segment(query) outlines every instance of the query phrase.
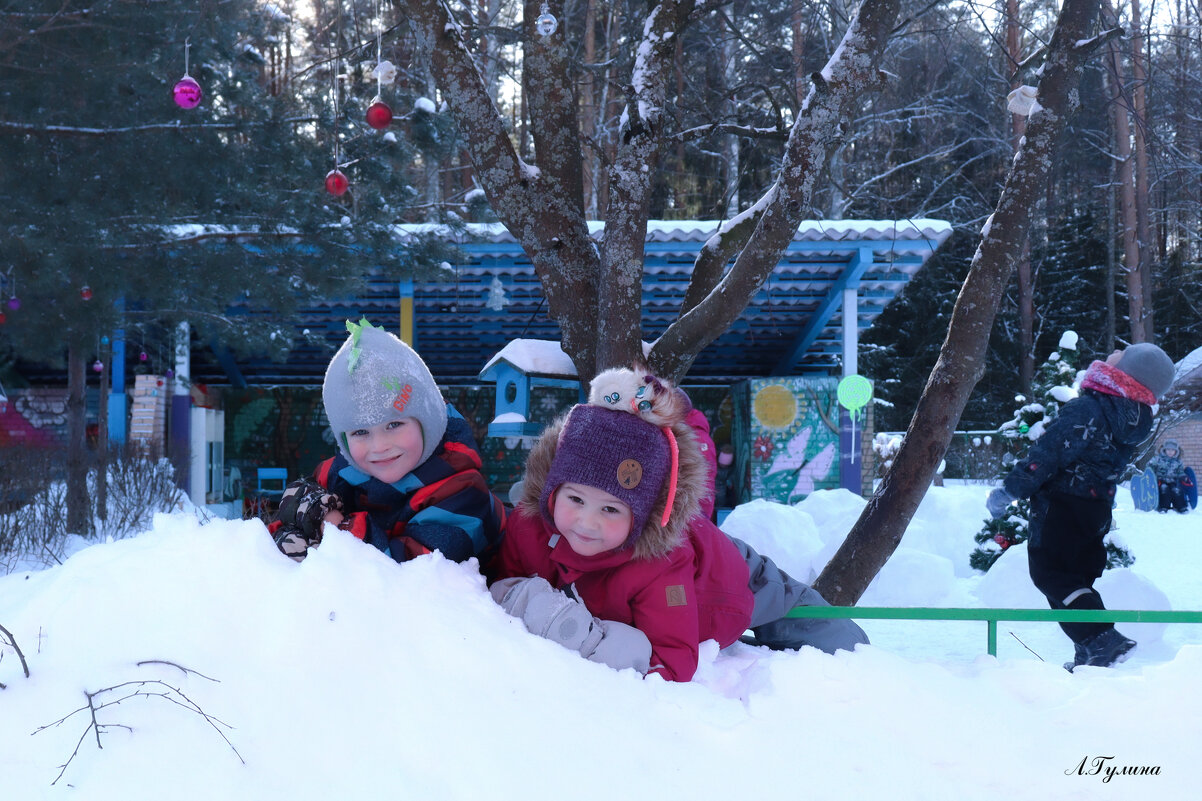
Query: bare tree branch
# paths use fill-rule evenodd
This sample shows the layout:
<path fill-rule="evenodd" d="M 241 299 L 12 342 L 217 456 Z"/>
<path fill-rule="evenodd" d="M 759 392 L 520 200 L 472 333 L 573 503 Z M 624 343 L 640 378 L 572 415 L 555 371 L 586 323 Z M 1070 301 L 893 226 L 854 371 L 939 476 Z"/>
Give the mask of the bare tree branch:
<path fill-rule="evenodd" d="M 52 722 L 39 727 L 30 734 L 35 735 L 47 729 L 60 726 L 76 715 L 86 710 L 89 714 L 89 722 L 81 734 L 72 753 L 60 767 L 59 772 L 51 784 L 56 784 L 79 753 L 80 747 L 89 732 L 93 733 L 99 750 L 103 750 L 101 735 L 105 729 L 118 728 L 134 731 L 128 724 L 103 722 L 99 712 L 134 698 L 159 698 L 181 707 L 203 718 L 226 743 L 244 765 L 245 761 L 221 728 L 232 729 L 230 725 L 209 714 L 178 688 L 156 679 L 124 682 L 92 692 L 85 690 L 86 704 Z M 166 664 L 177 668 L 187 673 L 194 673 L 211 681 L 215 680 L 172 662 L 161 660 L 148 660 L 136 664 Z"/>
<path fill-rule="evenodd" d="M 1078 92 L 1087 49 L 1076 44 L 1088 39 L 1099 10 L 1100 0 L 1065 0 L 1051 43 L 1037 94 L 1038 111 L 1032 114 L 995 211 L 982 232 L 982 238 L 961 289 L 938 360 L 931 373 L 894 463 L 844 542 L 814 583 L 815 590 L 834 605 L 853 605 L 897 547 L 943 457 L 972 389 L 984 374 L 986 349 L 999 304 L 1029 232 L 1032 210 L 1046 187 L 1055 147 L 1079 103 Z"/>
<path fill-rule="evenodd" d="M 862 93 L 878 87 L 882 81 L 877 68 L 898 11 L 898 0 L 865 0 L 827 66 L 814 77 L 814 83 L 792 128 L 776 186 L 768 193 L 772 195 L 749 240 L 728 272 L 708 296 L 673 323 L 657 341 L 650 355 L 651 367 L 679 381 L 699 352 L 732 324 L 768 278 L 810 206 L 814 188 L 837 143 L 841 131 L 849 125 L 852 107 Z"/>
<path fill-rule="evenodd" d="M 3 634 L 9 645 L 14 649 L 21 664 L 25 678 L 30 678 L 30 672 L 25 657 L 16 640 L 15 636 L 2 625 L 0 625 L 0 634 Z M 0 690 L 6 689 L 6 685 L 0 682 Z"/>

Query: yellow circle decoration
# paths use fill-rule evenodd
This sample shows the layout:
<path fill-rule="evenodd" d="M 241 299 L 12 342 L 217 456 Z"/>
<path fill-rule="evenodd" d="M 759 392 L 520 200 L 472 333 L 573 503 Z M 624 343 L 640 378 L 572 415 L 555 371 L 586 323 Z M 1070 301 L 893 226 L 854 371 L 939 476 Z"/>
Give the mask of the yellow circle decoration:
<path fill-rule="evenodd" d="M 797 401 L 793 393 L 788 387 L 778 384 L 771 384 L 763 387 L 755 393 L 752 405 L 752 412 L 758 423 L 765 428 L 777 430 L 786 429 L 793 424 L 797 416 Z"/>

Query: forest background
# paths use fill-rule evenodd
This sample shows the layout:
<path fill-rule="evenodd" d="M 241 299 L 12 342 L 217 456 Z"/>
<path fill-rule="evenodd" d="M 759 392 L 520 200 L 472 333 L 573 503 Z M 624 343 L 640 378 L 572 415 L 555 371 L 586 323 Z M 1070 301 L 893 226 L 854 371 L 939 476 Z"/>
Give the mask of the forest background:
<path fill-rule="evenodd" d="M 0 370 L 24 360 L 65 361 L 74 386 L 115 327 L 169 340 L 186 320 L 194 337 L 240 350 L 279 353 L 289 347 L 288 315 L 306 299 L 350 292 L 368 268 L 419 280 L 444 257 L 437 240 L 401 249 L 391 245 L 389 223 L 494 219 L 467 153 L 476 132 L 457 128 L 416 18 L 434 9 L 460 39 L 524 164 L 556 124 L 534 112 L 545 58 L 569 74 L 582 151 L 579 194 L 585 216 L 600 217 L 616 184 L 602 177 L 621 166 L 622 148 L 650 122 L 634 116 L 649 4 L 633 2 L 424 3 L 419 0 L 73 2 L 8 2 L 0 12 L 0 135 L 6 156 L 0 171 L 0 271 L 8 299 L 0 332 Z M 1143 8 L 1137 1 L 1104 10 L 1096 30 L 1120 28 L 1086 63 L 1072 116 L 1035 209 L 1028 247 L 992 330 L 985 368 L 960 421 L 960 428 L 990 428 L 1007 418 L 1038 364 L 1068 327 L 1078 331 L 1086 360 L 1128 341 L 1154 340 L 1177 358 L 1197 346 L 1202 218 L 1201 27 L 1197 2 L 1177 1 Z M 831 132 L 835 144 L 807 196 L 806 216 L 822 219 L 946 218 L 957 232 L 863 339 L 860 372 L 877 379 L 878 429 L 905 429 L 935 361 L 970 261 L 1022 140 L 1025 116 L 1009 111 L 1007 95 L 1037 82 L 1059 7 L 1013 1 L 997 3 L 902 2 L 875 81 Z M 655 161 L 643 210 L 650 219 L 738 219 L 770 192 L 790 131 L 858 9 L 854 4 L 789 2 L 663 3 L 691 20 L 674 38 L 663 106 L 653 121 L 671 134 Z M 185 112 L 169 102 L 172 86 L 187 70 L 207 93 L 201 107 Z M 536 14 L 554 12 L 560 30 L 553 53 L 525 30 Z M 385 134 L 365 124 L 365 111 L 377 96 L 386 97 L 397 116 Z M 338 197 L 320 191 L 327 170 L 344 169 L 353 189 Z M 395 83 L 372 75 L 381 60 L 398 67 Z M 257 314 L 227 314 L 235 301 Z"/>
<path fill-rule="evenodd" d="M 281 321 L 307 296 L 351 291 L 364 270 L 382 261 L 360 247 L 390 222 L 489 220 L 493 217 L 400 4 L 370 2 L 61 2 L 8 2 L 0 13 L 0 138 L 7 153 L 0 174 L 2 290 L 23 300 L 26 314 L 7 308 L 0 330 L 0 371 L 20 358 L 61 360 L 68 335 L 77 332 L 82 365 L 99 354 L 99 337 L 118 323 L 146 329 L 142 341 L 170 335 L 179 318 L 236 349 L 280 353 L 289 343 Z M 1126 32 L 1088 63 L 1081 87 L 1081 110 L 1071 119 L 1031 232 L 1029 254 L 1001 307 L 989 346 L 989 365 L 962 417 L 961 428 L 990 428 L 1005 418 L 1065 329 L 1077 330 L 1087 357 L 1133 340 L 1152 339 L 1178 359 L 1198 345 L 1202 323 L 1202 26 L 1197 0 L 1169 0 L 1142 9 L 1137 1 L 1102 13 Z M 962 279 L 1009 168 L 1023 118 L 1006 110 L 1006 94 L 1037 79 L 1023 62 L 1039 52 L 1055 23 L 1055 2 L 905 2 L 881 65 L 888 80 L 864 99 L 812 196 L 815 219 L 946 218 L 956 232 L 863 339 L 860 372 L 877 379 L 879 429 L 903 431 L 935 359 Z M 655 174 L 648 216 L 653 219 L 728 219 L 747 209 L 773 181 L 785 134 L 810 82 L 843 36 L 850 10 L 841 2 L 724 2 L 681 36 L 668 109 L 676 135 Z M 571 42 L 584 142 L 584 202 L 590 219 L 606 206 L 604 172 L 616 146 L 632 37 L 645 9 L 636 2 L 570 2 L 555 5 Z M 522 155 L 533 149 L 522 84 L 521 5 L 484 0 L 448 6 L 471 39 L 478 67 Z M 436 242 L 429 248 L 393 248 L 383 268 L 398 277 L 420 276 L 442 258 Z M 169 103 L 171 87 L 184 71 L 185 46 L 207 98 L 187 114 Z M 1136 259 L 1143 273 L 1144 335 L 1132 336 L 1129 235 L 1141 231 Z M 385 135 L 364 124 L 364 110 L 377 94 L 384 95 L 398 117 Z M 354 188 L 341 199 L 320 191 L 322 178 L 337 160 Z M 196 230 L 192 237 L 154 238 L 153 225 L 229 226 Z M 230 318 L 225 307 L 241 298 L 275 313 Z M 395 83 L 384 88 L 370 74 L 379 59 L 399 67 Z M 231 227 L 258 240 L 258 251 L 222 246 Z M 311 249 L 271 247 L 285 234 L 300 231 Z M 167 253 L 182 251 L 194 267 L 183 271 Z M 111 299 L 131 298 L 116 319 Z M 81 302 L 84 285 L 99 302 Z"/>

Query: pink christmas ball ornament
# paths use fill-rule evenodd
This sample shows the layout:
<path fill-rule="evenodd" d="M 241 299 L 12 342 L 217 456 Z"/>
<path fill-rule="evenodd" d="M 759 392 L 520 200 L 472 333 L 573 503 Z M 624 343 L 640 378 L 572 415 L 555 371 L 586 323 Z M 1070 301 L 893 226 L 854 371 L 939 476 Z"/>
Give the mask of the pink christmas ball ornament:
<path fill-rule="evenodd" d="M 199 105 L 203 96 L 203 92 L 199 83 L 187 74 L 175 84 L 173 91 L 173 98 L 178 107 L 185 109 L 192 109 Z"/>

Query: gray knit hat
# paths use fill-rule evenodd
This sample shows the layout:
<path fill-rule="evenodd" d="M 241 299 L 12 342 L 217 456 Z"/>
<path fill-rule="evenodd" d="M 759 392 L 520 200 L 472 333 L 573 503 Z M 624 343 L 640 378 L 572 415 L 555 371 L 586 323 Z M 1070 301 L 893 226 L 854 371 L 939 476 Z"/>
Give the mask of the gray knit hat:
<path fill-rule="evenodd" d="M 1151 343 L 1137 343 L 1129 346 L 1124 350 L 1115 367 L 1133 378 L 1151 392 L 1158 401 L 1166 394 L 1173 384 L 1175 373 L 1175 364 L 1161 348 Z"/>
<path fill-rule="evenodd" d="M 403 417 L 416 419 L 422 427 L 423 449 L 420 463 L 425 463 L 437 447 L 445 432 L 447 423 L 446 404 L 428 368 L 415 351 L 391 333 L 373 326 L 364 318 L 357 324 L 347 321 L 349 336 L 330 361 L 323 381 L 323 404 L 341 454 L 353 463 L 346 444 L 346 433 L 359 428 L 366 428 Z"/>

